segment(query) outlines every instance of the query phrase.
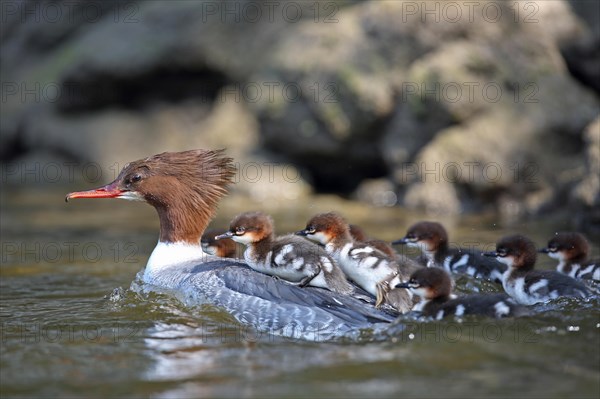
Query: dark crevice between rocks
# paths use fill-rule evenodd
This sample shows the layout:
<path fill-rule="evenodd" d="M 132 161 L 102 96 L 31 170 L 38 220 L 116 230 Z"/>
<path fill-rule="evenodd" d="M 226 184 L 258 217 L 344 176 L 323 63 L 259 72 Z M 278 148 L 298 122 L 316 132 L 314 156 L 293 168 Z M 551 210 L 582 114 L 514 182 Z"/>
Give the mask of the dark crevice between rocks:
<path fill-rule="evenodd" d="M 353 160 L 340 164 L 338 159 L 316 156 L 310 156 L 294 162 L 302 165 L 310 174 L 310 180 L 315 190 L 320 193 L 333 193 L 345 196 L 352 194 L 364 179 L 385 177 L 388 171 L 383 159 L 379 157 L 375 157 L 362 160 Z"/>
<path fill-rule="evenodd" d="M 540 138 L 540 144 L 545 152 L 555 154 L 559 157 L 572 156 L 577 157 L 584 152 L 586 145 L 583 135 L 579 134 L 575 135 L 568 129 L 557 129 L 545 132 Z"/>
<path fill-rule="evenodd" d="M 562 50 L 562 54 L 571 75 L 583 85 L 592 89 L 598 94 L 600 94 L 600 40 L 598 40 L 592 45 L 577 45 Z"/>
<path fill-rule="evenodd" d="M 78 80 L 65 81 L 63 87 L 65 94 L 61 96 L 58 105 L 59 110 L 64 113 L 72 113 L 91 112 L 109 108 L 113 108 L 139 111 L 154 104 L 167 103 L 178 103 L 190 100 L 211 104 L 215 101 L 220 89 L 229 83 L 228 78 L 221 72 L 207 68 L 201 69 L 188 69 L 169 67 L 165 67 L 131 77 L 122 77 L 105 74 L 97 74 Z"/>
<path fill-rule="evenodd" d="M 10 162 L 27 152 L 27 148 L 24 142 L 24 131 L 23 123 L 22 121 L 17 129 L 17 133 L 13 135 L 10 139 L 5 139 L 4 143 L 0 149 L 0 163 L 5 163 Z"/>
<path fill-rule="evenodd" d="M 475 189 L 472 185 L 465 183 L 459 183 L 455 185 L 462 207 L 462 211 L 469 213 L 481 212 L 491 210 L 489 209 L 496 210 L 498 204 L 498 200 L 509 191 L 508 188 L 501 186 L 496 186 L 483 189 Z"/>

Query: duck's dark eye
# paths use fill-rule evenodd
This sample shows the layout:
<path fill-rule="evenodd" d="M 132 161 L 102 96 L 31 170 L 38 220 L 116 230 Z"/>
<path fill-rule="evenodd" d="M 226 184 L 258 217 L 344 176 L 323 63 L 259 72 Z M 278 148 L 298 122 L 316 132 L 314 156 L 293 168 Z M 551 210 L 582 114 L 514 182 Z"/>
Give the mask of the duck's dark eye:
<path fill-rule="evenodd" d="M 314 226 L 308 226 L 306 229 L 307 233 L 312 234 L 313 234 L 317 231 L 316 230 Z"/>
<path fill-rule="evenodd" d="M 501 257 L 505 257 L 507 254 L 507 250 L 504 248 L 500 248 L 497 250 L 497 254 Z"/>
<path fill-rule="evenodd" d="M 133 184 L 139 182 L 142 178 L 143 177 L 139 174 L 135 174 L 126 179 L 126 183 L 129 184 Z"/>
<path fill-rule="evenodd" d="M 548 249 L 551 252 L 555 252 L 559 249 L 555 246 L 549 246 Z"/>
<path fill-rule="evenodd" d="M 411 240 L 416 240 L 417 237 L 414 234 L 410 233 L 406 235 L 406 237 Z"/>
<path fill-rule="evenodd" d="M 245 228 L 240 226 L 241 227 L 236 227 L 235 232 L 236 235 L 243 235 L 245 232 Z"/>

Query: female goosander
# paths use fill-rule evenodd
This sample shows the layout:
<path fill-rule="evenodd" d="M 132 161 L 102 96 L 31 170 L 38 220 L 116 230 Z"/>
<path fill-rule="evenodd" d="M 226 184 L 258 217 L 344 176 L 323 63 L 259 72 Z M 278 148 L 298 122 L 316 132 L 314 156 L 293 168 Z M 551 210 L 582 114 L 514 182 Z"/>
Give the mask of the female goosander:
<path fill-rule="evenodd" d="M 565 232 L 561 233 L 557 233 L 548 243 L 547 247 L 540 250 L 541 253 L 545 253 L 552 258 L 560 260 L 557 266 L 557 271 L 574 278 L 600 281 L 600 260 L 588 261 L 588 255 L 590 247 L 588 242 L 582 234 L 574 232 Z"/>
<path fill-rule="evenodd" d="M 423 268 L 413 273 L 408 281 L 396 286 L 409 289 L 422 299 L 412 310 L 420 312 L 425 316 L 434 318 L 438 320 L 448 316 L 481 315 L 498 318 L 522 315 L 526 314 L 526 310 L 520 306 L 507 294 L 475 294 L 459 297 L 452 296 L 452 280 L 448 272 L 440 268 Z"/>
<path fill-rule="evenodd" d="M 402 313 L 409 311 L 412 307 L 413 303 L 412 295 L 406 290 L 393 288 L 398 284 L 417 266 L 410 259 L 406 258 L 401 262 L 397 262 L 375 248 L 366 244 L 355 242 L 350 235 L 349 224 L 338 214 L 332 212 L 315 215 L 307 224 L 305 229 L 295 233 L 304 236 L 325 246 L 325 250 L 336 260 L 346 275 L 363 289 L 377 298 L 376 306 L 386 303 Z"/>
<path fill-rule="evenodd" d="M 301 288 L 257 272 L 240 262 L 208 255 L 201 249 L 200 238 L 214 214 L 219 200 L 226 194 L 226 186 L 230 184 L 235 172 L 232 159 L 224 156 L 223 151 L 191 150 L 190 151 L 163 153 L 127 164 L 113 183 L 96 189 L 68 194 L 66 200 L 74 198 L 120 198 L 147 202 L 156 209 L 160 222 L 159 241 L 140 277 L 146 289 L 158 288 L 173 293 L 187 304 L 211 303 L 224 309 L 242 323 L 271 334 L 310 340 L 324 340 L 339 337 L 356 337 L 362 328 L 378 328 L 384 323 L 393 321 L 394 316 L 352 297 L 312 287 Z"/>
<path fill-rule="evenodd" d="M 295 235 L 275 236 L 271 217 L 261 212 L 246 212 L 237 216 L 231 221 L 229 230 L 215 239 L 231 239 L 247 246 L 244 256 L 246 263 L 252 268 L 263 273 L 279 277 L 303 287 L 308 285 L 328 289 L 335 292 L 346 294 L 354 292 L 353 286 L 347 281 L 344 274 L 334 260 L 319 246 Z"/>
<path fill-rule="evenodd" d="M 585 297 L 589 295 L 588 290 L 581 282 L 556 271 L 542 270 L 534 270 L 537 254 L 536 247 L 530 239 L 521 235 L 503 237 L 496 245 L 496 251 L 483 253 L 486 256 L 495 257 L 509 267 L 503 276 L 503 286 L 506 292 L 519 303 L 525 305 L 530 305 L 555 299 L 562 296 L 579 297 Z"/>
<path fill-rule="evenodd" d="M 219 235 L 223 232 L 211 229 L 205 231 L 201 238 L 201 245 L 204 252 L 208 254 L 217 256 L 223 258 L 236 258 L 237 253 L 237 245 L 233 240 L 225 238 L 218 240 L 214 238 Z"/>
<path fill-rule="evenodd" d="M 450 248 L 446 230 L 441 224 L 436 222 L 423 221 L 415 224 L 409 228 L 405 237 L 392 243 L 393 244 L 401 244 L 420 248 L 424 255 L 426 260 L 425 264 L 429 267 L 437 266 L 443 268 L 450 273 L 464 273 L 472 276 L 491 280 L 500 283 L 502 282 L 502 275 L 506 270 L 506 266 L 501 263 L 494 260 L 488 259 L 473 251 L 461 248 Z"/>

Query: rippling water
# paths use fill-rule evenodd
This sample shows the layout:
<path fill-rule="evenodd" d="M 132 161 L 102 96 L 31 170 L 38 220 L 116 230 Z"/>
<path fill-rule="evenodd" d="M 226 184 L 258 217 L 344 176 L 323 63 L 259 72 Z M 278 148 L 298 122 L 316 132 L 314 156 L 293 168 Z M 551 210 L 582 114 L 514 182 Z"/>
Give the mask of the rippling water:
<path fill-rule="evenodd" d="M 479 318 L 426 322 L 405 318 L 384 336 L 369 336 L 357 342 L 306 342 L 261 334 L 243 327 L 220 309 L 206 305 L 187 309 L 175 299 L 163 294 L 141 295 L 133 282 L 156 242 L 158 222 L 151 207 L 123 201 L 106 200 L 63 202 L 66 188 L 37 191 L 2 190 L 2 263 L 0 271 L 0 376 L 2 397 L 66 397 L 71 396 L 180 398 L 185 397 L 476 397 L 600 397 L 600 302 L 596 299 L 584 301 L 565 299 L 538 306 L 536 316 L 500 321 Z M 401 237 L 407 226 L 423 216 L 393 208 L 376 209 L 327 197 L 316 197 L 306 204 L 252 204 L 241 198 L 231 197 L 222 204 L 215 226 L 224 226 L 237 211 L 256 209 L 272 210 L 280 232 L 298 230 L 314 212 L 337 209 L 372 235 L 387 240 Z M 481 216 L 442 220 L 450 230 L 452 242 L 487 249 L 499 237 L 509 232 L 524 232 L 542 246 L 553 231 L 568 229 L 558 221 L 531 221 L 511 226 L 498 225 L 492 218 Z M 498 291 L 495 285 L 460 277 L 456 287 L 462 291 Z M 541 268 L 552 268 L 551 260 L 540 258 Z"/>

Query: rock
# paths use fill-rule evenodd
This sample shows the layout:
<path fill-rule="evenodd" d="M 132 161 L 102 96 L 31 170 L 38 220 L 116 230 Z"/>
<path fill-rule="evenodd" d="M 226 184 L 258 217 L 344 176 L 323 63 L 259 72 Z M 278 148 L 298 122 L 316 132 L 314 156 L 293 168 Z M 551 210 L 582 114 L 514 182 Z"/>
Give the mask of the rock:
<path fill-rule="evenodd" d="M 63 157 L 79 163 L 95 161 L 105 169 L 148 154 L 194 147 L 226 147 L 242 167 L 259 165 L 264 176 L 281 176 L 273 190 L 267 187 L 275 182 L 241 176 L 238 191 L 260 200 L 277 197 L 298 198 L 313 191 L 339 193 L 384 206 L 394 203 L 446 213 L 494 209 L 505 215 L 540 214 L 570 202 L 584 214 L 596 206 L 597 186 L 590 148 L 595 139 L 582 131 L 598 114 L 598 51 L 600 39 L 597 2 L 530 1 L 434 2 L 392 1 L 271 3 L 239 2 L 105 2 L 97 3 L 40 2 L 13 3 L 6 8 L 1 33 L 3 96 L 0 112 L 0 159 L 7 162 L 32 153 Z M 58 7 L 66 18 L 36 21 L 44 7 Z M 292 182 L 282 175 L 299 172 L 302 176 Z M 23 13 L 24 7 L 34 7 L 34 13 Z"/>
<path fill-rule="evenodd" d="M 236 158 L 236 166 L 238 170 L 234 182 L 233 191 L 244 196 L 257 203 L 261 203 L 268 208 L 285 205 L 292 201 L 306 201 L 308 196 L 312 193 L 312 188 L 303 178 L 300 170 L 296 165 L 283 161 L 277 161 L 255 153 L 251 158 Z"/>
<path fill-rule="evenodd" d="M 570 203 L 573 208 L 578 210 L 577 227 L 583 230 L 592 230 L 596 233 L 600 233 L 600 116 L 586 127 L 584 137 L 586 145 L 585 154 L 585 173 L 583 178 L 576 184 L 571 193 Z"/>
<path fill-rule="evenodd" d="M 355 193 L 357 199 L 362 202 L 368 203 L 376 207 L 391 207 L 397 205 L 398 199 L 393 183 L 387 179 L 365 179 L 358 188 Z"/>

